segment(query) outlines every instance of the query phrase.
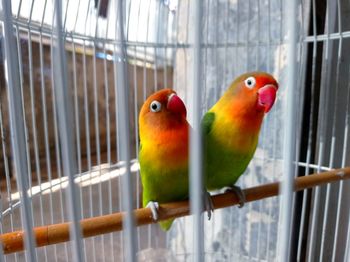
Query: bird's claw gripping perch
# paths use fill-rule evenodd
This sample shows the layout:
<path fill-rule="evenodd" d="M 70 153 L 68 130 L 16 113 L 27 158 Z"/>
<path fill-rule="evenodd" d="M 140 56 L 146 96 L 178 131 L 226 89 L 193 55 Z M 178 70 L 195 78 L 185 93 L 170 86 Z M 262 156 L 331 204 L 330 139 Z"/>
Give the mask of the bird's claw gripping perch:
<path fill-rule="evenodd" d="M 147 203 L 146 208 L 150 208 L 152 215 L 154 221 L 157 221 L 158 220 L 158 216 L 159 204 L 158 202 L 151 201 Z"/>
<path fill-rule="evenodd" d="M 207 211 L 208 220 L 210 220 L 212 216 L 212 214 L 214 211 L 214 207 L 211 196 L 209 192 L 205 191 L 204 194 L 204 205 L 205 211 Z"/>
<path fill-rule="evenodd" d="M 246 197 L 245 194 L 239 186 L 236 186 L 234 185 L 225 190 L 225 194 L 227 192 L 231 192 L 235 193 L 239 200 L 239 208 L 241 208 L 245 205 L 246 201 Z"/>

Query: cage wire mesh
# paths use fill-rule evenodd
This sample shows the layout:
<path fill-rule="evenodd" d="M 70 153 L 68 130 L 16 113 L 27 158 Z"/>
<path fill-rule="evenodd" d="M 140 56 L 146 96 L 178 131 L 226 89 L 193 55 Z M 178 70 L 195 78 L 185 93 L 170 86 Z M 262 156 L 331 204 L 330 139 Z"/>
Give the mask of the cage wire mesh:
<path fill-rule="evenodd" d="M 55 91 L 57 87 L 57 39 L 64 38 L 65 60 L 63 66 L 67 79 L 67 97 L 72 109 L 66 113 L 73 123 L 69 131 L 74 139 L 71 147 L 76 195 L 76 218 L 88 218 L 122 211 L 126 196 L 122 192 L 126 170 L 123 156 L 129 146 L 132 187 L 132 208 L 141 208 L 141 187 L 138 162 L 138 113 L 143 102 L 152 92 L 166 87 L 175 89 L 191 113 L 194 91 L 192 64 L 194 60 L 192 44 L 195 24 L 191 22 L 196 6 L 190 0 L 126 0 L 120 13 L 118 2 L 109 0 L 61 1 L 62 32 L 55 33 L 57 6 L 55 1 L 39 0 L 25 1 L 13 0 L 11 21 L 6 20 L 4 1 L 2 3 L 0 97 L 1 165 L 1 234 L 25 228 L 24 218 L 30 218 L 33 227 L 69 221 L 71 217 L 66 194 L 70 185 L 65 168 L 61 133 L 62 105 Z M 279 180 L 283 177 L 284 145 L 283 141 L 287 121 L 294 121 L 295 177 L 347 166 L 350 162 L 349 130 L 350 100 L 349 72 L 350 58 L 348 53 L 350 30 L 349 1 L 297 1 L 296 32 L 297 36 L 296 65 L 288 64 L 286 49 L 288 35 L 286 1 L 278 0 L 243 1 L 239 0 L 206 0 L 201 3 L 201 73 L 202 115 L 215 103 L 234 78 L 243 72 L 260 70 L 272 73 L 280 83 L 278 98 L 272 111 L 265 117 L 255 155 L 238 184 L 244 188 Z M 345 181 L 303 191 L 294 195 L 291 218 L 291 234 L 288 246 L 291 261 L 349 261 L 349 182 Z M 211 221 L 204 221 L 204 256 L 206 261 L 278 261 L 278 244 L 281 240 L 282 207 L 279 196 L 247 204 L 241 209 L 233 207 L 215 211 Z M 139 261 L 191 261 L 193 257 L 192 216 L 177 219 L 169 232 L 165 233 L 155 224 L 136 228 L 133 249 Z M 112 261 L 133 260 L 127 254 L 127 235 L 117 232 L 82 240 L 81 259 L 87 261 Z M 24 194 L 18 186 L 19 175 L 10 139 L 14 132 L 11 128 L 11 103 L 15 103 L 22 115 L 24 164 L 28 172 L 21 176 L 28 184 L 28 193 Z M 39 261 L 71 261 L 75 249 L 69 242 L 33 249 L 34 255 Z M 18 59 L 12 62 L 18 69 L 19 96 L 9 99 L 10 77 L 13 73 L 9 69 L 6 28 L 9 23 L 14 40 L 12 49 Z M 295 119 L 288 119 L 285 108 L 287 101 L 287 74 L 289 66 L 296 66 L 295 91 Z M 122 136 L 123 116 L 121 93 L 120 70 L 122 63 L 125 67 L 128 96 L 127 102 L 130 143 Z M 6 261 L 22 261 L 31 258 L 23 252 L 3 256 Z M 121 42 L 118 36 L 118 14 L 122 17 L 125 41 Z M 27 196 L 29 207 L 28 217 L 21 216 L 25 202 L 22 195 Z M 122 56 L 121 47 L 125 47 L 126 59 Z"/>

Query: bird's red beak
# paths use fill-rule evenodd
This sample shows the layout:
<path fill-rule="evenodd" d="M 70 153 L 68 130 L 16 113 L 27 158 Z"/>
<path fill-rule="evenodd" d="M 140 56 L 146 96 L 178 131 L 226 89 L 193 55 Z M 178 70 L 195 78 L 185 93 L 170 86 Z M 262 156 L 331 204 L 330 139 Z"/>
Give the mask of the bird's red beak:
<path fill-rule="evenodd" d="M 270 84 L 268 85 L 266 85 L 258 90 L 258 107 L 263 109 L 265 113 L 269 112 L 272 107 L 274 103 L 276 98 L 277 86 Z"/>
<path fill-rule="evenodd" d="M 172 112 L 181 114 L 182 116 L 186 118 L 187 112 L 184 102 L 174 93 L 173 93 L 168 97 L 167 109 Z"/>

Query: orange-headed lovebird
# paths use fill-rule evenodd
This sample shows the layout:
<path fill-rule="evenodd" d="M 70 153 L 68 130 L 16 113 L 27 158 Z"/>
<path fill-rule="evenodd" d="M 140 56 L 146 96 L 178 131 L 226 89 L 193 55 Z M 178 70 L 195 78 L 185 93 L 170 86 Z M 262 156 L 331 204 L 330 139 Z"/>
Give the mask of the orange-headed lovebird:
<path fill-rule="evenodd" d="M 183 102 L 172 89 L 163 89 L 151 95 L 144 103 L 141 109 L 139 117 L 139 125 L 140 145 L 139 158 L 141 178 L 143 187 L 143 206 L 151 208 L 154 220 L 157 220 L 158 203 L 163 203 L 187 199 L 189 195 L 188 166 L 189 125 L 186 119 L 186 108 Z M 158 222 L 163 230 L 168 230 L 174 219 Z"/>
<path fill-rule="evenodd" d="M 263 118 L 265 113 L 269 112 L 275 101 L 278 84 L 276 80 L 269 74 L 262 72 L 250 72 L 240 76 L 233 81 L 228 89 L 218 101 L 204 116 L 202 120 L 204 156 L 205 183 L 208 190 L 214 190 L 229 187 L 236 192 L 240 199 L 240 205 L 243 206 L 245 198 L 241 190 L 234 185 L 238 179 L 246 169 L 256 149 L 260 130 Z"/>

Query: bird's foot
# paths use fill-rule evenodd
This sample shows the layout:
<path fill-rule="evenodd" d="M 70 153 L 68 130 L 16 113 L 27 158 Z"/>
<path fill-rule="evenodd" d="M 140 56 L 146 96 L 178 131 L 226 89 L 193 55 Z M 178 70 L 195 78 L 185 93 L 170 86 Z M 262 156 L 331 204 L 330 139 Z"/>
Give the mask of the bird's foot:
<path fill-rule="evenodd" d="M 159 207 L 159 203 L 154 201 L 149 201 L 146 206 L 146 208 L 150 208 L 150 209 L 152 213 L 153 220 L 156 221 L 158 220 L 158 213 Z"/>
<path fill-rule="evenodd" d="M 227 192 L 231 192 L 235 193 L 239 200 L 239 208 L 242 208 L 246 202 L 246 198 L 245 194 L 239 186 L 236 186 L 234 185 L 225 190 L 225 194 Z"/>
<path fill-rule="evenodd" d="M 204 191 L 204 207 L 205 211 L 207 211 L 208 220 L 210 220 L 212 216 L 212 214 L 214 211 L 214 207 L 210 193 L 206 191 Z"/>

